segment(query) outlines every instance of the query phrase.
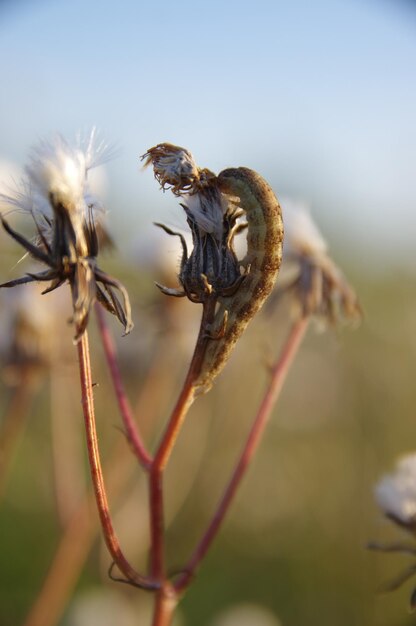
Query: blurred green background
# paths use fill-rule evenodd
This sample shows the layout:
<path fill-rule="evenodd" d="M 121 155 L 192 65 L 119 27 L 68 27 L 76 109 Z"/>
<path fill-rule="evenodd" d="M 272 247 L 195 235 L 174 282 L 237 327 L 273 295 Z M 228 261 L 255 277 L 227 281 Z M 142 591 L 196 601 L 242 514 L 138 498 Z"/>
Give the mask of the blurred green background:
<path fill-rule="evenodd" d="M 37 138 L 58 130 L 69 136 L 95 123 L 122 148 L 120 157 L 106 166 L 106 178 L 98 182 L 110 212 L 108 221 L 118 252 L 104 257 L 100 264 L 127 284 L 134 306 L 135 331 L 117 342 L 124 379 L 147 441 L 154 442 L 166 419 L 184 375 L 197 328 L 199 307 L 187 302 L 170 302 L 153 287 L 162 270 L 147 255 L 150 223 L 155 219 L 176 226 L 184 222 L 175 200 L 159 193 L 150 173 L 140 174 L 138 155 L 160 141 L 173 141 L 194 151 L 199 164 L 218 171 L 228 165 L 246 165 L 260 171 L 279 193 L 309 202 L 335 258 L 358 293 L 365 315 L 362 326 L 321 333 L 312 326 L 293 366 L 263 442 L 219 536 L 179 609 L 178 623 L 187 626 L 279 625 L 404 626 L 415 622 L 407 609 L 412 583 L 391 594 L 377 595 L 377 587 L 410 564 L 407 556 L 372 554 L 364 548 L 370 539 L 386 542 L 401 536 L 399 531 L 383 520 L 373 501 L 373 486 L 402 453 L 414 451 L 416 442 L 414 363 L 416 346 L 414 239 L 415 89 L 416 13 L 412 2 L 277 2 L 177 3 L 173 4 L 44 2 L 2 2 L 0 9 L 3 96 L 0 100 L 0 177 L 3 187 L 19 176 L 28 148 Z M 47 367 L 39 366 L 0 504 L 0 626 L 22 625 L 38 593 L 63 532 L 89 483 L 84 447 L 76 354 L 68 321 L 71 306 L 62 291 L 25 303 L 28 312 L 46 301 L 43 345 L 51 343 Z M 193 407 L 168 469 L 166 477 L 169 560 L 173 572 L 180 568 L 210 517 L 268 380 L 266 366 L 285 338 L 290 322 L 285 308 L 270 315 L 263 313 L 251 324 L 213 390 Z M 122 544 L 135 563 L 145 569 L 148 540 L 146 484 L 126 448 L 102 351 L 92 328 L 92 350 L 98 423 L 106 477 L 116 483 L 110 498 Z M 109 557 L 95 533 L 95 512 L 92 508 L 83 527 L 85 547 L 75 534 L 74 544 L 88 555 L 59 626 L 148 624 L 150 596 L 107 580 Z M 11 330 L 10 303 L 1 295 L 3 374 L 0 419 L 4 420 L 13 397 L 25 400 L 15 369 L 6 363 Z M 21 274 L 20 251 L 2 233 L 1 280 Z M 177 266 L 178 247 L 169 239 L 170 257 Z M 116 338 L 121 331 L 110 319 Z"/>

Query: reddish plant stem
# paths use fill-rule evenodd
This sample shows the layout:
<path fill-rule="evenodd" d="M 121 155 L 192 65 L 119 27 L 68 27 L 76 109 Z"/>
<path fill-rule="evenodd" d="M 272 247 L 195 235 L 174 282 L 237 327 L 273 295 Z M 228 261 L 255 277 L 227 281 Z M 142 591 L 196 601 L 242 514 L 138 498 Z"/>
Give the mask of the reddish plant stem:
<path fill-rule="evenodd" d="M 158 589 L 160 585 L 156 581 L 150 580 L 136 572 L 124 555 L 114 530 L 109 510 L 99 452 L 95 420 L 91 373 L 87 332 L 85 331 L 77 345 L 78 349 L 82 398 L 82 403 L 85 421 L 88 455 L 94 491 L 103 533 L 106 544 L 115 563 L 128 581 L 146 589 Z"/>
<path fill-rule="evenodd" d="M 163 489 L 163 473 L 184 420 L 195 397 L 195 388 L 194 383 L 199 373 L 202 361 L 209 337 L 207 333 L 215 313 L 216 299 L 212 297 L 204 304 L 200 328 L 194 352 L 186 378 L 179 396 L 157 450 L 151 467 L 149 484 L 150 492 L 150 520 L 151 542 L 151 577 L 161 581 L 165 580 L 164 529 Z"/>
<path fill-rule="evenodd" d="M 155 599 L 155 608 L 153 617 L 152 626 L 170 626 L 173 618 L 174 612 L 178 603 L 178 596 L 170 583 L 166 583 L 157 593 Z"/>
<path fill-rule="evenodd" d="M 190 583 L 197 568 L 206 554 L 216 536 L 245 473 L 257 449 L 274 405 L 281 390 L 287 374 L 307 329 L 309 318 L 303 318 L 293 325 L 279 358 L 271 370 L 271 378 L 253 423 L 247 439 L 231 477 L 215 512 L 202 538 L 184 569 L 183 574 L 179 576 L 174 585 L 175 589 L 178 594 L 182 593 Z"/>
<path fill-rule="evenodd" d="M 95 498 L 93 493 L 86 493 L 65 528 L 38 595 L 29 610 L 24 622 L 24 626 L 53 626 L 59 622 L 91 548 L 93 542 L 99 534 L 99 518 L 94 514 Z M 107 485 L 107 493 L 111 496 L 118 497 L 122 494 L 131 475 L 130 457 L 125 454 L 125 441 L 118 441 L 106 463 L 106 467 L 112 468 Z M 141 400 L 154 392 L 156 372 L 160 369 L 164 354 L 158 352 L 154 362 L 141 390 L 138 406 L 148 406 L 147 402 Z M 148 422 L 153 424 L 156 409 L 153 405 L 146 415 Z"/>
<path fill-rule="evenodd" d="M 103 308 L 99 303 L 96 303 L 95 308 L 96 315 L 106 358 L 109 368 L 117 399 L 120 411 L 127 435 L 136 456 L 143 467 L 148 470 L 152 462 L 152 458 L 146 449 L 134 418 L 132 409 L 125 392 L 118 366 L 116 350 L 114 343 L 106 323 Z"/>

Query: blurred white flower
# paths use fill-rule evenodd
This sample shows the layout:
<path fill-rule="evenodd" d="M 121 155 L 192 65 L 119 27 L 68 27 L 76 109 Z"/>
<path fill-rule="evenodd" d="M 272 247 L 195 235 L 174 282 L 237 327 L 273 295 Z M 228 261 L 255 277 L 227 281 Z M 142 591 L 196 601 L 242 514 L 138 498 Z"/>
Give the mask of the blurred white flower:
<path fill-rule="evenodd" d="M 284 223 L 285 229 L 284 250 L 284 254 L 287 259 L 291 257 L 297 258 L 301 254 L 318 257 L 327 253 L 328 249 L 327 244 L 317 226 L 313 220 L 308 206 L 304 203 L 299 202 L 297 203 L 290 199 L 285 199 L 281 201 L 284 208 Z"/>
<path fill-rule="evenodd" d="M 210 626 L 281 626 L 281 621 L 269 610 L 256 604 L 242 603 L 227 609 L 214 618 L 214 619 Z"/>
<path fill-rule="evenodd" d="M 410 527 L 414 526 L 416 521 L 416 453 L 404 456 L 400 459 L 394 473 L 384 476 L 376 486 L 375 491 L 375 497 L 379 506 L 386 515 L 402 525 Z"/>
<path fill-rule="evenodd" d="M 175 280 L 179 271 L 181 248 L 181 244 L 177 239 L 166 237 L 166 233 L 160 228 L 153 224 L 149 227 L 140 229 L 131 246 L 131 254 L 134 261 L 140 268 L 150 273 L 159 281 L 160 279 L 169 281 Z M 191 246 L 191 239 L 187 232 L 179 232 L 185 239 L 187 245 Z"/>
<path fill-rule="evenodd" d="M 140 623 L 134 606 L 128 599 L 128 598 L 118 591 L 108 589 L 100 590 L 99 589 L 78 595 L 71 605 L 66 623 L 70 626 L 136 626 Z M 146 604 L 146 611 L 142 611 L 140 616 L 143 624 L 150 623 L 151 615 L 151 607 Z"/>
<path fill-rule="evenodd" d="M 301 203 L 295 203 L 290 200 L 286 200 L 282 203 L 285 229 L 285 238 L 283 252 L 283 260 L 281 274 L 275 293 L 269 302 L 269 309 L 285 293 L 290 293 L 296 316 L 314 315 L 318 319 L 334 323 L 341 318 L 356 320 L 361 317 L 361 309 L 356 294 L 345 278 L 341 271 L 329 256 L 326 242 L 312 218 L 307 206 Z"/>
<path fill-rule="evenodd" d="M 91 590 L 77 595 L 70 606 L 65 622 L 66 626 L 146 626 L 151 623 L 153 611 L 153 598 L 149 595 L 142 595 L 138 597 L 115 589 L 106 588 Z M 183 622 L 179 612 L 174 617 L 172 626 L 181 626 Z"/>

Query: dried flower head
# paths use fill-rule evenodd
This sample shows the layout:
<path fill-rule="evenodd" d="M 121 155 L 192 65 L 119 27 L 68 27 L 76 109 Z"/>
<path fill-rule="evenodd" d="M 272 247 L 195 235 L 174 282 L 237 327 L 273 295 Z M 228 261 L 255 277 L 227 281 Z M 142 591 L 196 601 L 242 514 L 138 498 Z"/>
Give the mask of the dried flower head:
<path fill-rule="evenodd" d="M 182 195 L 187 192 L 194 193 L 199 188 L 208 183 L 215 176 L 208 170 L 203 170 L 198 167 L 192 154 L 187 149 L 168 143 L 161 143 L 149 150 L 140 158 L 145 161 L 144 166 L 152 165 L 155 177 L 163 189 L 170 188 L 175 195 Z"/>
<path fill-rule="evenodd" d="M 73 307 L 73 320 L 76 331 L 75 340 L 79 339 L 86 328 L 91 307 L 96 298 L 113 314 L 119 319 L 128 333 L 132 327 L 128 294 L 121 283 L 97 268 L 96 258 L 98 254 L 100 234 L 103 230 L 101 219 L 103 212 L 101 204 L 90 192 L 87 177 L 89 170 L 110 157 L 104 143 L 97 143 L 94 130 L 87 141 L 78 140 L 75 146 L 69 145 L 63 137 L 58 136 L 51 142 L 42 142 L 33 149 L 26 171 L 26 179 L 22 181 L 22 188 L 13 195 L 0 195 L 0 204 L 31 214 L 37 231 L 37 239 L 34 244 L 12 229 L 2 215 L 1 220 L 4 228 L 34 259 L 46 265 L 48 269 L 38 273 L 29 273 L 22 278 L 5 283 L 0 287 L 9 287 L 35 281 L 50 282 L 44 293 L 50 292 L 68 281 L 71 287 Z M 115 289 L 121 293 L 123 304 L 118 299 Z"/>
<path fill-rule="evenodd" d="M 342 272 L 329 256 L 327 244 L 313 220 L 307 207 L 286 201 L 285 206 L 285 241 L 283 259 L 283 267 L 290 276 L 285 284 L 283 280 L 275 294 L 274 301 L 285 293 L 290 293 L 296 309 L 303 316 L 314 315 L 333 324 L 339 319 L 358 320 L 362 313 L 356 294 L 345 278 Z"/>
<path fill-rule="evenodd" d="M 192 234 L 193 248 L 190 254 L 184 237 L 161 224 L 157 224 L 169 234 L 180 237 L 183 250 L 179 275 L 179 280 L 183 289 L 171 289 L 158 285 L 165 294 L 181 297 L 186 295 L 192 302 L 203 303 L 214 294 L 219 296 L 228 295 L 240 285 L 242 277 L 239 263 L 234 250 L 234 237 L 246 225 L 238 223 L 242 213 L 233 200 L 220 191 L 217 178 L 210 170 L 198 168 L 192 155 L 187 149 L 164 143 L 152 148 L 143 157 L 146 165 L 153 164 L 155 177 L 164 189 L 170 187 L 175 195 L 183 196 L 182 206 L 186 214 L 188 224 Z"/>
<path fill-rule="evenodd" d="M 206 169 L 198 169 L 191 154 L 185 149 L 167 144 L 161 144 L 145 153 L 146 164 L 153 163 L 155 175 L 163 189 L 170 186 L 175 194 L 183 198 L 182 204 L 192 236 L 193 246 L 190 254 L 183 236 L 158 223 L 166 232 L 180 238 L 183 250 L 179 275 L 180 289 L 171 289 L 158 284 L 163 293 L 175 296 L 186 296 L 192 301 L 203 305 L 201 325 L 188 377 L 197 393 L 204 393 L 209 390 L 214 379 L 225 365 L 234 346 L 250 321 L 259 310 L 273 289 L 281 263 L 283 227 L 279 203 L 272 189 L 259 174 L 246 167 L 229 168 L 216 175 Z M 246 253 L 241 259 L 237 256 L 234 245 L 235 236 L 247 228 Z"/>

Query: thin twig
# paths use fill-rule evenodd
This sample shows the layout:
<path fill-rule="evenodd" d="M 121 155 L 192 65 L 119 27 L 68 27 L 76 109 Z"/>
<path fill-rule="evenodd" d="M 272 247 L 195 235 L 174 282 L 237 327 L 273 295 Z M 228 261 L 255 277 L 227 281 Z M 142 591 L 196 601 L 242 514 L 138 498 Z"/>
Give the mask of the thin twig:
<path fill-rule="evenodd" d="M 88 455 L 95 496 L 105 541 L 111 555 L 117 566 L 127 579 L 146 589 L 158 589 L 160 585 L 157 581 L 148 579 L 135 571 L 126 558 L 123 553 L 113 527 L 108 505 L 104 481 L 101 466 L 95 422 L 93 395 L 87 331 L 85 331 L 78 343 L 78 349 L 83 408 L 85 421 Z"/>
<path fill-rule="evenodd" d="M 146 449 L 134 418 L 132 409 L 125 392 L 117 362 L 116 349 L 107 325 L 105 319 L 104 312 L 100 304 L 96 302 L 95 309 L 96 315 L 107 362 L 108 364 L 120 411 L 129 441 L 139 461 L 145 469 L 149 469 L 153 459 Z"/>
<path fill-rule="evenodd" d="M 72 591 L 78 579 L 92 545 L 98 534 L 100 525 L 97 516 L 93 515 L 95 503 L 94 493 L 86 493 L 83 497 L 64 530 L 40 590 L 33 604 L 30 608 L 23 626 L 55 626 L 61 618 Z M 125 454 L 125 441 L 119 438 L 104 466 L 112 469 L 107 484 L 107 493 L 117 499 L 122 494 L 128 480 L 131 476 L 131 469 L 130 456 Z M 138 405 L 141 405 L 141 399 L 148 396 L 154 387 L 155 372 L 160 369 L 160 362 L 164 355 L 158 354 L 148 374 L 140 393 Z M 154 423 L 155 405 L 147 412 L 146 416 L 150 423 Z"/>
<path fill-rule="evenodd" d="M 278 360 L 271 370 L 271 378 L 241 454 L 226 488 L 215 512 L 202 538 L 181 574 L 176 581 L 174 586 L 178 594 L 182 593 L 190 583 L 195 572 L 211 545 L 217 534 L 227 512 L 251 460 L 257 449 L 274 405 L 282 388 L 284 381 L 307 329 L 309 318 L 303 318 L 294 324 L 291 330 Z"/>

